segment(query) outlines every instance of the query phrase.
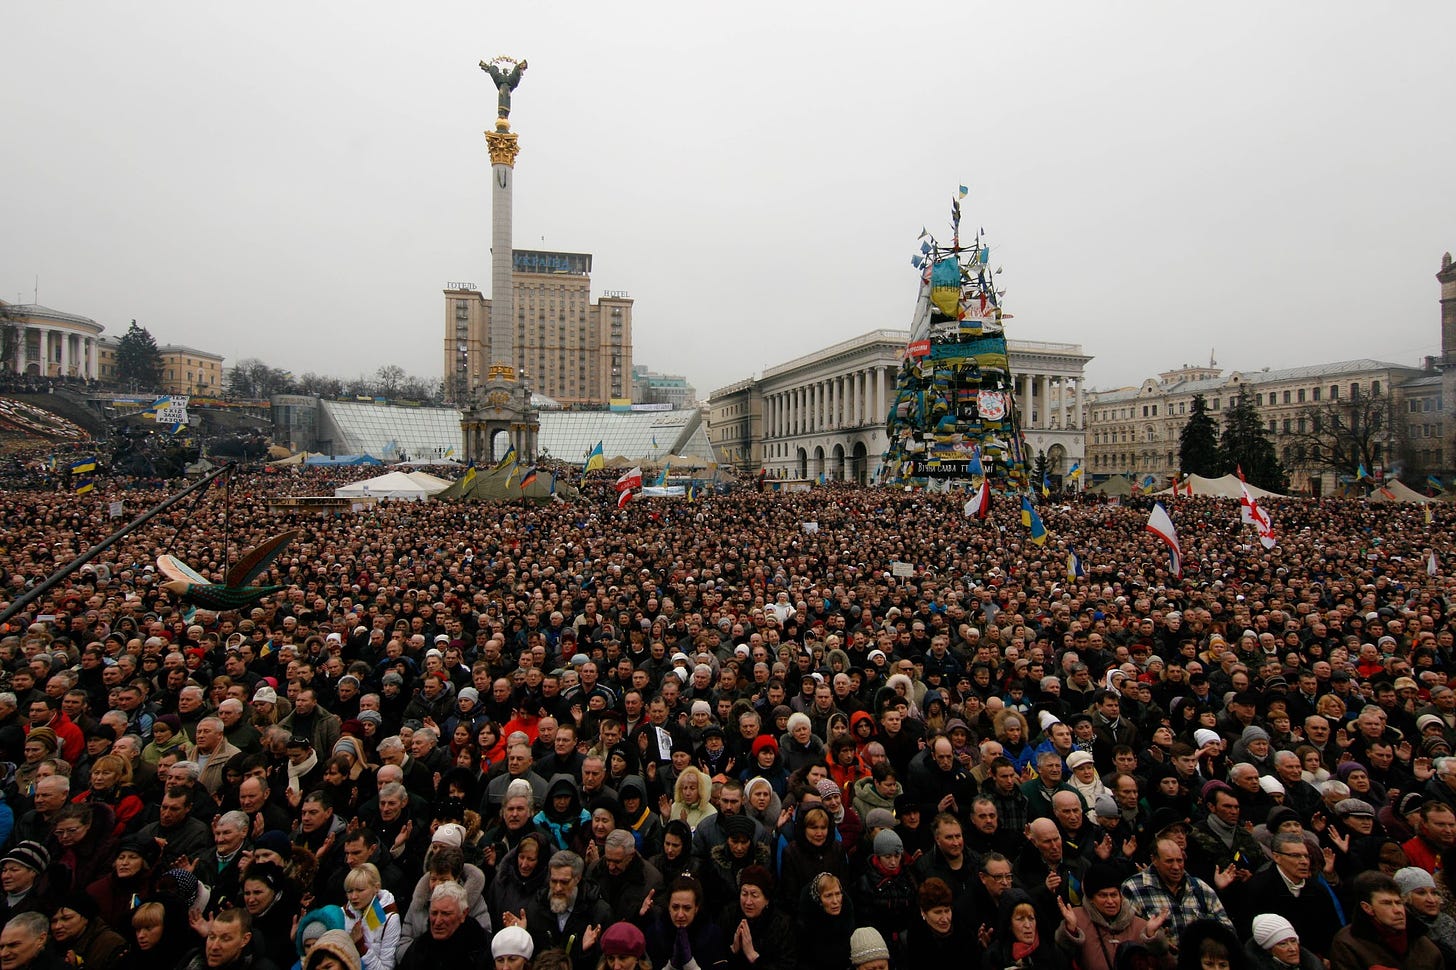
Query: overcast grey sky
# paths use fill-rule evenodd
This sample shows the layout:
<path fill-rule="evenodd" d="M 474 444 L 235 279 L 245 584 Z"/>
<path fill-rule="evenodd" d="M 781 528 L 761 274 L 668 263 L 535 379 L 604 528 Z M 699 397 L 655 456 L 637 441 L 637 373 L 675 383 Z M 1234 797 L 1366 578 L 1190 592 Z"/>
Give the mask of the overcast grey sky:
<path fill-rule="evenodd" d="M 29 302 L 37 274 L 41 303 L 94 317 L 116 334 L 135 316 L 159 339 L 345 378 L 396 361 L 412 373 L 439 376 L 446 281 L 489 283 L 489 163 L 481 132 L 494 121 L 494 89 L 476 63 L 502 53 L 530 60 L 511 115 L 523 149 L 516 168 L 515 246 L 595 253 L 594 286 L 634 295 L 636 362 L 685 375 L 703 392 L 874 327 L 907 327 L 917 281 L 909 260 L 922 224 L 942 233 L 955 186 L 969 185 L 966 222 L 987 228 L 1016 338 L 1079 341 L 1096 358 L 1087 372 L 1096 387 L 1119 386 L 1216 351 L 1224 367 L 1248 369 L 1368 356 L 1408 363 L 1440 350 L 1435 274 L 1443 250 L 1456 248 L 1450 70 L 1456 3 L 925 2 L 917 4 L 494 2 L 352 3 L 8 3 L 1 8 L 0 109 L 7 135 L 0 157 L 0 297 Z"/>

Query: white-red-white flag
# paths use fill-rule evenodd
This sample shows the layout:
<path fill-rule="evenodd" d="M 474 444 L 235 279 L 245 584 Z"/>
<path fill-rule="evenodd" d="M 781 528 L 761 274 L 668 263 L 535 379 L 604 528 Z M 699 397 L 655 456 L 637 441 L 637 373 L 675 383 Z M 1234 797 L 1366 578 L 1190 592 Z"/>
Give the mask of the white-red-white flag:
<path fill-rule="evenodd" d="M 1156 502 L 1145 529 L 1162 540 L 1169 550 L 1172 574 L 1179 579 L 1182 575 L 1181 558 L 1181 548 L 1175 528 L 1169 515 L 1161 503 Z"/>
<path fill-rule="evenodd" d="M 635 493 L 630 489 L 624 489 L 619 493 L 618 504 L 618 508 L 620 509 L 626 506 L 633 497 Z"/>
<path fill-rule="evenodd" d="M 635 466 L 622 474 L 616 482 L 616 487 L 619 492 L 630 489 L 642 487 L 643 481 L 642 472 L 640 466 Z"/>

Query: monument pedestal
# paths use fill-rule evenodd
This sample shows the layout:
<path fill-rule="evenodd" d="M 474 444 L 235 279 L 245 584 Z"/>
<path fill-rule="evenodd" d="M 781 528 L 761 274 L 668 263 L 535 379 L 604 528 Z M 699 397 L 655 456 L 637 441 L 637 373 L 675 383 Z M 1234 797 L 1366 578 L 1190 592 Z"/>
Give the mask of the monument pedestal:
<path fill-rule="evenodd" d="M 517 378 L 512 368 L 499 364 L 490 368 L 488 379 L 469 407 L 462 411 L 461 423 L 467 461 L 480 467 L 492 467 L 504 457 L 507 447 L 496 448 L 496 437 L 501 432 L 506 432 L 519 460 L 523 463 L 534 459 L 538 451 L 539 419 L 531 404 L 529 388 Z"/>

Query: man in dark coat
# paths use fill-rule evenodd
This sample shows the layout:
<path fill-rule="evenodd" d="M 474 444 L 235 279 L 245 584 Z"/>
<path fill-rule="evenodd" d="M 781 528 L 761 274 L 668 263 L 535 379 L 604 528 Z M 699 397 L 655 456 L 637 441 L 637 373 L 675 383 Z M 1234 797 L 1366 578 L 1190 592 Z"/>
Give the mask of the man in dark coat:
<path fill-rule="evenodd" d="M 527 909 L 526 927 L 533 939 L 538 953 L 551 948 L 567 948 L 568 942 L 572 941 L 570 956 L 575 970 L 593 970 L 600 956 L 599 948 L 595 943 L 589 949 L 583 946 L 586 928 L 611 924 L 612 910 L 583 879 L 585 865 L 581 857 L 571 851 L 558 851 L 549 860 L 547 885 L 533 898 Z"/>
<path fill-rule="evenodd" d="M 428 921 L 429 933 L 414 939 L 398 964 L 398 970 L 440 970 L 444 968 L 470 968 L 491 966 L 493 962 L 486 933 L 477 920 L 469 918 L 469 904 L 464 887 L 454 881 L 439 884 L 431 893 Z M 554 924 L 554 918 L 546 915 L 543 920 Z"/>
<path fill-rule="evenodd" d="M 1329 957 L 1332 938 L 1342 922 L 1333 897 L 1324 883 L 1313 875 L 1309 847 L 1300 834 L 1281 833 L 1274 836 L 1271 846 L 1274 863 L 1251 877 L 1238 892 L 1229 895 L 1235 928 L 1243 939 L 1251 935 L 1253 917 L 1265 913 L 1278 913 L 1290 921 L 1303 945 L 1321 957 Z"/>

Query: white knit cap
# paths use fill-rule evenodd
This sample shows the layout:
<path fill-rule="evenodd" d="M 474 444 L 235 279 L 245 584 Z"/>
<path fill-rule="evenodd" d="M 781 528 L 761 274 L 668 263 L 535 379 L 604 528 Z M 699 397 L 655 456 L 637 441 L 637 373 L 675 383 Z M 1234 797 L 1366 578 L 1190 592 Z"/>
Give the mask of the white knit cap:
<path fill-rule="evenodd" d="M 1194 739 L 1199 748 L 1220 740 L 1219 734 L 1213 731 L 1208 729 L 1199 729 L 1194 732 Z"/>
<path fill-rule="evenodd" d="M 493 959 L 503 956 L 518 956 L 530 961 L 534 953 L 534 941 L 526 930 L 519 926 L 507 926 L 496 932 L 492 939 L 491 950 Z"/>
<path fill-rule="evenodd" d="M 1255 917 L 1252 923 L 1252 939 L 1260 947 L 1267 950 L 1285 940 L 1292 938 L 1297 939 L 1298 935 L 1291 924 L 1285 917 L 1275 914 L 1263 914 Z"/>
<path fill-rule="evenodd" d="M 465 833 L 464 828 L 456 823 L 447 823 L 439 826 L 433 834 L 432 843 L 449 845 L 457 848 L 461 847 Z"/>

